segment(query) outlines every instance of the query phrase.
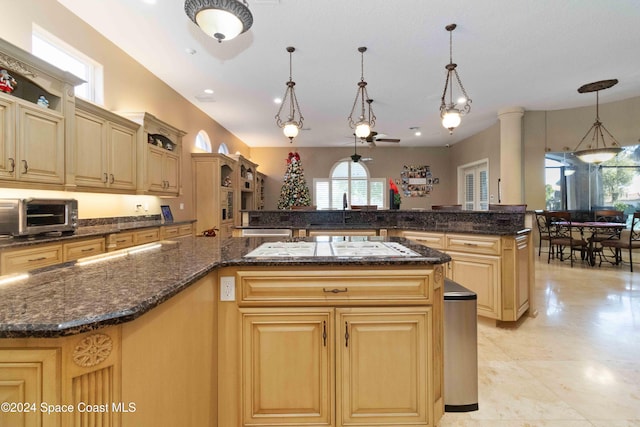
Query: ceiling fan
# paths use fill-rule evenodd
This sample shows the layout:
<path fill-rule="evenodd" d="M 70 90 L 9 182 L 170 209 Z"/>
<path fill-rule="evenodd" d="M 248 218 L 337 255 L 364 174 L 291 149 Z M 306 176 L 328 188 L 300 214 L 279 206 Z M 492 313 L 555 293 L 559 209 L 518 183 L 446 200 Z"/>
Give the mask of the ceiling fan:
<path fill-rule="evenodd" d="M 386 134 L 379 134 L 379 133 L 375 131 L 371 131 L 370 134 L 363 140 L 370 144 L 370 146 L 375 146 L 376 142 L 399 143 L 401 139 L 395 138 L 386 138 Z"/>
<path fill-rule="evenodd" d="M 350 156 L 353 162 L 356 163 L 361 162 L 359 161 L 365 162 L 373 160 L 371 157 L 367 157 L 363 158 L 362 156 L 357 153 L 357 138 L 354 133 L 354 154 Z"/>

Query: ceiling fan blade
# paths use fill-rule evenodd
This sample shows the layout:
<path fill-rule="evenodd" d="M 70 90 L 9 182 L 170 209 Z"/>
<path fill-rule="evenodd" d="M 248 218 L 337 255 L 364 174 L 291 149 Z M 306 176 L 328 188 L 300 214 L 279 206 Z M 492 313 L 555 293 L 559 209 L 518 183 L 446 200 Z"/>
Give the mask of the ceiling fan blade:
<path fill-rule="evenodd" d="M 382 142 L 399 143 L 400 141 L 400 139 L 392 138 L 376 138 L 375 141 L 378 142 Z"/>

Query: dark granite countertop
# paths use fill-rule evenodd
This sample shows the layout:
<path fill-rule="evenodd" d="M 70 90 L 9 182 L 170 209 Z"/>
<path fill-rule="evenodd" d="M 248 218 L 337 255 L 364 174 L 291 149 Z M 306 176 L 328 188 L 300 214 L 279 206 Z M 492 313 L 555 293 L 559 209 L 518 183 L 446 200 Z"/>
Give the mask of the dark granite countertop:
<path fill-rule="evenodd" d="M 180 292 L 216 268 L 227 266 L 257 266 L 272 267 L 312 265 L 328 267 L 335 266 L 382 265 L 415 266 L 446 263 L 451 260 L 448 255 L 401 238 L 370 237 L 364 239 L 397 242 L 419 253 L 422 257 L 376 257 L 340 258 L 336 257 L 248 258 L 242 257 L 264 242 L 282 241 L 282 238 L 263 238 L 253 237 L 224 239 L 186 236 L 160 242 L 158 248 L 88 265 L 78 265 L 74 262 L 32 272 L 28 278 L 12 283 L 0 284 L 0 338 L 27 337 L 57 337 L 71 335 L 133 320 Z M 314 237 L 295 240 L 314 241 Z"/>
<path fill-rule="evenodd" d="M 242 228 L 280 228 L 317 230 L 378 229 L 424 231 L 473 234 L 500 235 L 504 236 L 515 235 L 525 230 L 525 212 L 491 211 L 441 211 L 365 210 L 280 210 L 272 211 L 266 210 L 250 211 L 242 211 Z"/>

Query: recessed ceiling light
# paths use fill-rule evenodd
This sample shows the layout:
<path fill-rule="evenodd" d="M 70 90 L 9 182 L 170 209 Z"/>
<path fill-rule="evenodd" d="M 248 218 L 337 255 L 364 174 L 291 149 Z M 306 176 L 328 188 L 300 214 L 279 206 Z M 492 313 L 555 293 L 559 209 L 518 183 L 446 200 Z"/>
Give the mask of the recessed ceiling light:
<path fill-rule="evenodd" d="M 274 98 L 273 102 L 276 104 L 280 104 L 282 103 L 282 99 L 280 98 Z"/>
<path fill-rule="evenodd" d="M 206 89 L 205 88 L 204 93 L 209 94 L 213 94 L 214 92 L 214 90 L 210 89 Z"/>
<path fill-rule="evenodd" d="M 414 135 L 416 136 L 420 136 L 422 135 L 421 131 L 417 130 L 419 131 L 415 131 Z"/>

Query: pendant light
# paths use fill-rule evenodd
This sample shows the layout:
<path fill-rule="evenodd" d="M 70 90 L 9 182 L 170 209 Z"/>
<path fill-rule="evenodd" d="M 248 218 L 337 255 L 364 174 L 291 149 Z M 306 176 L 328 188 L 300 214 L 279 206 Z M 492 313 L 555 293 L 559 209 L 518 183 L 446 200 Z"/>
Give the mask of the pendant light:
<path fill-rule="evenodd" d="M 358 83 L 358 90 L 348 119 L 350 128 L 355 129 L 356 136 L 362 139 L 367 138 L 370 134 L 372 129 L 375 125 L 376 118 L 371 107 L 371 102 L 366 89 L 367 83 L 364 79 L 364 53 L 368 49 L 365 47 L 359 47 L 358 50 L 361 54 L 361 79 Z M 354 113 L 357 114 L 356 109 L 359 103 L 360 115 L 354 119 Z M 368 115 L 366 114 L 365 107 L 365 100 L 368 105 Z"/>
<path fill-rule="evenodd" d="M 350 156 L 352 160 L 354 163 L 358 163 L 362 156 L 357 154 L 357 137 L 354 133 L 354 154 Z"/>
<path fill-rule="evenodd" d="M 292 79 L 292 54 L 295 50 L 294 46 L 285 48 L 289 54 L 290 75 L 289 79 L 286 83 L 287 88 L 283 97 L 281 105 L 275 117 L 277 125 L 282 128 L 285 136 L 289 138 L 290 142 L 298 135 L 299 131 L 302 127 L 304 118 L 301 113 L 297 98 L 294 89 L 295 83 Z M 285 122 L 283 121 L 280 116 L 284 106 L 287 104 L 287 100 L 289 104 L 289 113 Z M 296 115 L 297 114 L 298 118 L 296 121 Z"/>
<path fill-rule="evenodd" d="M 617 79 L 609 79 L 595 82 L 583 85 L 578 90 L 579 93 L 585 93 L 596 92 L 596 118 L 594 123 L 574 150 L 574 155 L 586 163 L 600 164 L 613 158 L 622 150 L 618 143 L 609 131 L 605 127 L 600 120 L 599 115 L 599 91 L 610 88 L 619 82 Z M 587 145 L 587 149 L 579 150 L 582 144 L 589 135 L 591 135 L 591 144 Z M 611 140 L 609 147 L 605 141 L 605 133 Z M 602 141 L 602 146 L 599 145 Z"/>
<path fill-rule="evenodd" d="M 445 67 L 447 71 L 447 75 L 443 92 L 441 99 L 440 114 L 442 121 L 442 125 L 449 130 L 450 136 L 453 131 L 461 122 L 461 117 L 470 112 L 472 100 L 468 97 L 457 71 L 457 64 L 453 63 L 452 58 L 452 33 L 458 25 L 451 24 L 444 27 L 450 33 L 450 62 Z M 459 106 L 453 102 L 453 94 L 454 76 L 463 95 L 457 102 L 463 104 Z M 447 96 L 448 91 L 448 102 L 446 102 Z"/>
<path fill-rule="evenodd" d="M 230 40 L 250 29 L 253 22 L 253 18 L 247 4 L 246 0 L 186 0 L 184 6 L 187 16 L 203 30 L 208 35 L 216 39 L 220 43 L 224 40 Z"/>

